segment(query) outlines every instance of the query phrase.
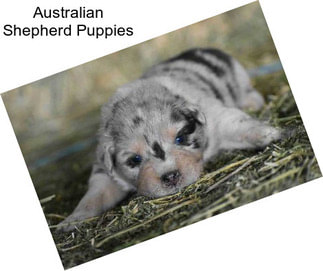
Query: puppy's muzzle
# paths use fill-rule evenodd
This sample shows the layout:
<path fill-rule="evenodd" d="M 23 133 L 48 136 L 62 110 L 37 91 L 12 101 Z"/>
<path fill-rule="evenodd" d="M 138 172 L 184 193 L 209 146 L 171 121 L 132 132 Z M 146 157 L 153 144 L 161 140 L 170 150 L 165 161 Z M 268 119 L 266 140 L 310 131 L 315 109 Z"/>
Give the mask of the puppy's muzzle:
<path fill-rule="evenodd" d="M 166 172 L 168 173 L 163 174 L 160 178 L 163 184 L 167 187 L 176 186 L 177 184 L 180 180 L 182 176 L 180 172 L 177 170 L 173 170 L 175 171 Z"/>

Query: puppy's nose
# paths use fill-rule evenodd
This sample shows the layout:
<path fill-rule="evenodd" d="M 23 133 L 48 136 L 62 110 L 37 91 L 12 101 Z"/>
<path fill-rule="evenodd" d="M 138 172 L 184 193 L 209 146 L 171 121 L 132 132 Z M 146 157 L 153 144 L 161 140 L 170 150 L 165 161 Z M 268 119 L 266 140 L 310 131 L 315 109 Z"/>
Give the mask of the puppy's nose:
<path fill-rule="evenodd" d="M 177 170 L 169 172 L 168 172 L 162 175 L 161 178 L 162 182 L 168 186 L 172 186 L 176 185 L 179 180 L 181 176 L 180 172 Z"/>

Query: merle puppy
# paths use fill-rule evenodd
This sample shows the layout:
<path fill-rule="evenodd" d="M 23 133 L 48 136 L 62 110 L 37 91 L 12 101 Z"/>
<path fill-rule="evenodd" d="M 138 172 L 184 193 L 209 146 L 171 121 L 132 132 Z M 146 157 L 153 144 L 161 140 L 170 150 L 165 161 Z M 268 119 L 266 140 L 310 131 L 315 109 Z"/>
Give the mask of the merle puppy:
<path fill-rule="evenodd" d="M 66 230 L 74 229 L 69 223 L 97 215 L 113 207 L 131 191 L 151 197 L 159 197 L 177 192 L 198 179 L 204 164 L 222 150 L 261 148 L 280 138 L 281 134 L 279 130 L 253 118 L 241 110 L 245 108 L 260 109 L 264 103 L 262 96 L 251 86 L 248 74 L 237 60 L 217 49 L 192 49 L 151 68 L 139 79 L 119 88 L 111 99 L 103 106 L 97 151 L 97 157 L 90 176 L 88 190 L 72 214 L 61 223 L 61 229 Z"/>

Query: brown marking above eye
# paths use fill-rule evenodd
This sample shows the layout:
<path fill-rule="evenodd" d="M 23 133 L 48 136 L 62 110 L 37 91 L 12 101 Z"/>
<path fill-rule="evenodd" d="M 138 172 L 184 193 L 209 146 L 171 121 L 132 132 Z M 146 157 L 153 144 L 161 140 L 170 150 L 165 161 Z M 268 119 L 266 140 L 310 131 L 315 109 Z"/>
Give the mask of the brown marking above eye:
<path fill-rule="evenodd" d="M 173 141 L 177 133 L 177 129 L 174 125 L 173 127 L 167 128 L 164 132 L 163 130 L 162 135 L 164 139 L 169 141 Z"/>
<path fill-rule="evenodd" d="M 129 149 L 132 152 L 138 154 L 143 155 L 144 151 L 145 153 L 145 148 L 146 144 L 144 140 L 135 140 L 131 145 Z"/>

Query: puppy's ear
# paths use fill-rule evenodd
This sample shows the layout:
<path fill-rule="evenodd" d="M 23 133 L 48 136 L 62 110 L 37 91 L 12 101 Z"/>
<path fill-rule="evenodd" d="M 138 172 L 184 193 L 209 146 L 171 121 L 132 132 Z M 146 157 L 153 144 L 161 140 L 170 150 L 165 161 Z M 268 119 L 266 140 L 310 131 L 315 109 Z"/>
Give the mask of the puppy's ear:
<path fill-rule="evenodd" d="M 187 106 L 183 109 L 184 116 L 185 115 L 188 120 L 193 120 L 197 122 L 199 124 L 204 125 L 206 122 L 206 118 L 204 114 L 200 109 L 199 107 L 192 104 L 191 104 Z"/>
<path fill-rule="evenodd" d="M 104 146 L 104 153 L 103 157 L 104 161 L 103 162 L 106 169 L 109 174 L 111 174 L 113 173 L 113 169 L 115 165 L 115 151 L 114 147 L 109 144 Z"/>
<path fill-rule="evenodd" d="M 112 137 L 108 136 L 105 134 L 106 135 L 101 135 L 99 139 L 99 143 L 97 147 L 97 153 L 96 151 L 97 159 L 98 163 L 105 169 L 106 173 L 110 174 L 111 175 L 113 171 L 113 169 L 115 165 L 115 150 Z"/>
<path fill-rule="evenodd" d="M 112 174 L 114 166 L 115 166 L 115 151 L 113 137 L 111 136 L 110 129 L 111 129 L 110 125 L 111 121 L 112 109 L 113 107 L 107 103 L 102 106 L 101 111 L 101 120 L 99 132 L 99 143 L 97 149 L 97 159 L 98 161 L 104 168 L 108 174 Z"/>
<path fill-rule="evenodd" d="M 206 118 L 204 114 L 197 105 L 185 103 L 186 104 L 176 105 L 173 109 L 173 110 L 172 114 L 174 118 L 180 120 L 184 118 L 185 119 L 190 122 L 193 121 L 197 122 L 198 124 L 203 125 L 206 123 Z"/>

